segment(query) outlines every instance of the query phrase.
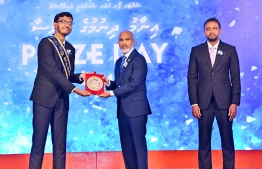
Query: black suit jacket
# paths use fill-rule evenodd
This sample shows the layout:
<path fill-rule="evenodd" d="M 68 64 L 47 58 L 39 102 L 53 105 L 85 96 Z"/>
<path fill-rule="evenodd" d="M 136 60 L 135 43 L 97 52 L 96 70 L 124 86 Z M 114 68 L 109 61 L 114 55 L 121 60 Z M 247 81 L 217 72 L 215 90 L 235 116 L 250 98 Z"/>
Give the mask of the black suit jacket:
<path fill-rule="evenodd" d="M 240 104 L 241 87 L 240 80 L 240 74 L 239 61 L 237 53 L 235 47 L 220 41 L 218 46 L 215 63 L 212 68 L 207 42 L 204 43 L 192 48 L 190 56 L 188 71 L 188 92 L 191 105 L 195 104 L 199 105 L 200 109 L 206 109 L 213 94 L 220 109 L 228 109 L 231 104 Z"/>
<path fill-rule="evenodd" d="M 119 114 L 119 104 L 121 103 L 123 109 L 127 116 L 132 117 L 151 114 L 151 110 L 147 99 L 146 78 L 148 69 L 147 68 L 147 64 L 145 58 L 134 49 L 131 53 L 127 59 L 128 65 L 124 67 L 120 75 L 120 66 L 122 61 L 122 57 L 117 60 L 115 66 L 114 75 L 115 73 L 115 80 L 111 82 L 109 87 L 107 87 L 108 90 L 112 90 L 117 98 L 118 105 L 117 112 Z"/>
<path fill-rule="evenodd" d="M 49 108 L 53 107 L 57 101 L 60 96 L 64 97 L 65 103 L 68 110 L 69 108 L 69 95 L 75 87 L 72 83 L 82 83 L 79 78 L 80 74 L 74 74 L 75 49 L 69 42 L 65 41 L 65 47 L 67 51 L 70 51 L 69 56 L 71 67 L 71 72 L 69 78 L 67 79 L 59 57 L 52 43 L 46 38 L 41 40 L 38 46 L 38 67 L 33 89 L 30 99 L 31 100 Z"/>

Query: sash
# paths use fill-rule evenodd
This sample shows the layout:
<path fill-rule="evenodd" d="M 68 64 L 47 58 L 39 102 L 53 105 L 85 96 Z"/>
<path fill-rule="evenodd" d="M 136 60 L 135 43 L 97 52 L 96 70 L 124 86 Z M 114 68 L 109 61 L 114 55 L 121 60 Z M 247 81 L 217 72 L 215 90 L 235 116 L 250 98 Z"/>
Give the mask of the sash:
<path fill-rule="evenodd" d="M 68 54 L 63 44 L 60 40 L 56 35 L 52 35 L 54 36 L 49 36 L 48 39 L 54 46 L 57 52 L 61 62 L 64 69 L 65 75 L 66 73 L 66 79 L 67 77 L 67 80 L 70 75 L 71 67 L 69 59 Z"/>

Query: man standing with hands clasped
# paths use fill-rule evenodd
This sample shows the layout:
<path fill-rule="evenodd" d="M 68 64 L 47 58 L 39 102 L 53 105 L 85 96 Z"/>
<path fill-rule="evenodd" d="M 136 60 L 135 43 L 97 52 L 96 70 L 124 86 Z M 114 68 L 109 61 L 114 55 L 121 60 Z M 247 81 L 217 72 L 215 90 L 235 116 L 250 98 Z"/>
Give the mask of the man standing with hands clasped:
<path fill-rule="evenodd" d="M 54 35 L 42 39 L 38 46 L 38 67 L 33 89 L 30 99 L 33 101 L 33 132 L 31 152 L 30 154 L 29 169 L 41 169 L 44 153 L 45 146 L 49 125 L 51 126 L 52 141 L 53 147 L 53 169 L 65 169 L 66 153 L 66 145 L 67 125 L 69 105 L 69 94 L 74 92 L 79 95 L 84 96 L 90 96 L 89 92 L 77 88 L 71 83 L 83 83 L 86 74 L 74 74 L 75 48 L 70 43 L 65 40 L 66 36 L 72 31 L 73 19 L 72 15 L 68 12 L 63 12 L 56 15 L 53 23 L 55 31 Z"/>
<path fill-rule="evenodd" d="M 233 136 L 232 125 L 233 120 L 236 116 L 237 112 L 237 107 L 240 103 L 241 88 L 240 79 L 239 59 L 235 47 L 220 41 L 219 36 L 222 30 L 219 21 L 215 18 L 210 18 L 205 21 L 204 26 L 204 33 L 208 41 L 204 43 L 192 48 L 190 56 L 188 71 L 188 90 L 189 98 L 192 109 L 192 115 L 198 119 L 199 133 L 199 139 L 198 160 L 200 169 L 212 169 L 211 148 L 211 136 L 214 117 L 216 118 L 219 129 L 222 144 L 223 164 L 223 169 L 234 169 L 235 159 L 235 153 Z"/>
<path fill-rule="evenodd" d="M 135 41 L 133 37 L 133 33 L 129 31 L 122 31 L 119 36 L 118 44 L 124 55 L 116 61 L 114 73 L 115 77 L 115 81 L 110 81 L 106 78 L 104 78 L 105 83 L 107 90 L 112 90 L 101 94 L 100 97 L 106 98 L 112 96 L 116 96 L 117 100 L 117 114 L 119 131 L 120 135 L 120 139 L 125 166 L 128 169 L 148 169 L 148 156 L 146 138 L 145 139 L 146 131 L 146 126 L 148 117 L 147 115 L 151 114 L 151 110 L 148 103 L 146 85 L 147 68 L 147 64 L 145 58 L 134 49 L 134 45 Z"/>

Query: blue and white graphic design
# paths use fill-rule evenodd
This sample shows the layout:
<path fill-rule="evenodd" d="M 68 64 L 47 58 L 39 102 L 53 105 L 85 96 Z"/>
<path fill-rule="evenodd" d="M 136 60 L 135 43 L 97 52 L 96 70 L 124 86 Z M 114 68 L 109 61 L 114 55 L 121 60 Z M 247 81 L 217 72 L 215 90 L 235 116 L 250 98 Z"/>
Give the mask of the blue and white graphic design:
<path fill-rule="evenodd" d="M 148 150 L 188 150 L 197 149 L 198 143 L 198 131 L 197 120 L 192 117 L 187 92 L 187 69 L 190 52 L 192 47 L 206 41 L 203 32 L 203 23 L 207 18 L 215 17 L 220 20 L 222 28 L 221 40 L 235 46 L 239 55 L 241 70 L 242 95 L 241 105 L 238 109 L 238 114 L 233 124 L 236 150 L 249 150 L 262 149 L 262 78 L 262 33 L 262 13 L 260 9 L 262 1 L 247 0 L 239 1 L 215 0 L 187 0 L 181 1 L 171 0 L 167 1 L 157 0 L 152 1 L 144 0 L 127 0 L 123 1 L 113 0 L 90 0 L 86 1 L 80 0 L 71 1 L 65 0 L 40 0 L 36 1 L 22 0 L 0 0 L 0 30 L 1 34 L 0 57 L 1 86 L 0 95 L 0 154 L 29 153 L 31 145 L 32 125 L 32 103 L 29 99 L 37 69 L 37 46 L 41 39 L 54 33 L 53 20 L 56 13 L 67 11 L 73 14 L 74 20 L 73 30 L 67 39 L 76 49 L 76 72 L 91 72 L 104 73 L 108 78 L 113 79 L 114 63 L 121 54 L 117 44 L 119 32 L 126 29 L 133 31 L 136 41 L 135 46 L 146 59 L 149 68 L 147 80 L 148 95 L 153 114 L 149 116 L 147 135 Z M 116 114 L 116 99 L 113 97 L 106 100 L 95 96 L 83 98 L 71 93 L 68 128 L 67 147 L 67 152 L 98 151 L 121 151 L 120 145 Z M 212 149 L 220 149 L 221 145 L 217 125 L 215 121 L 212 137 Z M 51 136 L 49 131 L 46 147 L 46 152 L 52 152 Z M 84 89 L 84 85 L 76 86 Z"/>

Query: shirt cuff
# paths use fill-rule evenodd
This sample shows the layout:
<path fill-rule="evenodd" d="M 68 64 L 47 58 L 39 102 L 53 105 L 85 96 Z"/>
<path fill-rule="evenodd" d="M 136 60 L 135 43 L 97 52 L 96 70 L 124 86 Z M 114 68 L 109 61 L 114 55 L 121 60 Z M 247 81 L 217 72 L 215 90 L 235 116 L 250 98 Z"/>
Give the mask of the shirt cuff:
<path fill-rule="evenodd" d="M 79 80 L 82 81 L 84 81 L 84 79 L 79 76 Z"/>
<path fill-rule="evenodd" d="M 73 93 L 75 91 L 76 87 L 70 92 Z"/>
<path fill-rule="evenodd" d="M 107 87 L 109 87 L 111 83 L 110 79 L 108 83 L 106 86 Z"/>
<path fill-rule="evenodd" d="M 108 91 L 110 92 L 110 96 L 115 96 L 113 91 Z"/>
<path fill-rule="evenodd" d="M 191 107 L 198 105 L 199 104 L 192 104 Z"/>

